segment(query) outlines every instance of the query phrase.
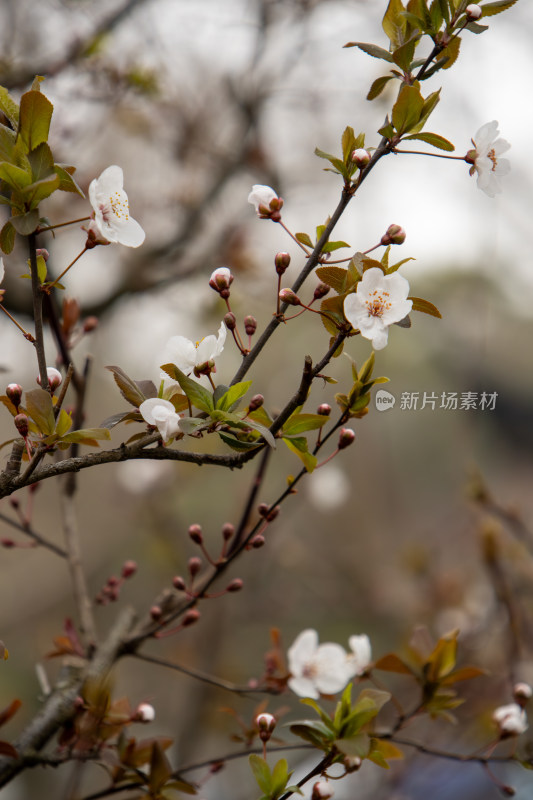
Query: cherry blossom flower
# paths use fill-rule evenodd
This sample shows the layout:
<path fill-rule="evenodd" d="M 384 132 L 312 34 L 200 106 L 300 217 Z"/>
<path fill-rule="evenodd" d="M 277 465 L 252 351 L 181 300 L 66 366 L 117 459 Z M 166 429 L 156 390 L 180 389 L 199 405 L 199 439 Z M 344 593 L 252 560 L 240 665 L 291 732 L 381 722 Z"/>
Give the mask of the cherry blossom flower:
<path fill-rule="evenodd" d="M 492 715 L 492 718 L 498 726 L 502 736 L 516 736 L 525 732 L 528 727 L 527 719 L 525 711 L 516 703 L 513 703 L 496 708 Z"/>
<path fill-rule="evenodd" d="M 326 781 L 322 780 L 317 782 L 313 785 L 312 794 L 312 800 L 326 800 L 334 796 L 334 790 L 331 784 Z"/>
<path fill-rule="evenodd" d="M 289 688 L 299 696 L 317 699 L 320 694 L 334 694 L 342 690 L 355 673 L 353 666 L 343 647 L 335 643 L 327 643 L 319 645 L 317 632 L 313 629 L 305 629 L 296 639 L 288 651 L 288 663 L 291 676 L 288 682 Z"/>
<path fill-rule="evenodd" d="M 505 139 L 499 138 L 498 122 L 495 120 L 482 126 L 477 132 L 472 142 L 475 148 L 467 153 L 467 158 L 472 165 L 470 175 L 477 173 L 477 186 L 491 198 L 502 191 L 500 178 L 510 172 L 511 166 L 508 159 L 498 158 L 501 154 L 507 151 L 511 146 Z"/>
<path fill-rule="evenodd" d="M 183 372 L 188 375 L 197 368 L 217 358 L 223 351 L 227 333 L 226 326 L 222 320 L 218 332 L 218 336 L 208 335 L 198 342 L 194 342 L 182 336 L 173 336 L 167 343 L 165 350 L 165 357 L 161 363 L 172 363 Z M 167 373 L 161 373 L 161 379 L 168 379 Z"/>
<path fill-rule="evenodd" d="M 144 419 L 149 425 L 156 426 L 164 441 L 167 442 L 179 432 L 180 428 L 180 418 L 171 402 L 158 398 L 149 398 L 139 406 L 139 410 Z"/>
<path fill-rule="evenodd" d="M 109 242 L 118 243 L 135 248 L 140 246 L 146 237 L 141 225 L 129 215 L 128 197 L 123 188 L 123 172 L 120 166 L 112 165 L 104 170 L 98 178 L 93 180 L 89 187 L 89 198 L 94 211 L 94 222 L 101 236 Z M 93 226 L 92 231 L 97 239 Z"/>
<path fill-rule="evenodd" d="M 147 703 L 141 703 L 137 708 L 134 714 L 133 719 L 134 721 L 145 722 L 145 723 L 152 722 L 155 718 L 155 710 L 151 704 Z"/>
<path fill-rule="evenodd" d="M 254 205 L 258 216 L 263 219 L 272 219 L 277 222 L 281 219 L 280 210 L 283 205 L 283 201 L 270 186 L 257 184 L 252 186 L 252 190 L 248 196 L 248 202 Z"/>
<path fill-rule="evenodd" d="M 358 676 L 364 673 L 371 661 L 371 646 L 369 637 L 365 634 L 351 636 L 348 641 L 352 653 L 348 654 L 347 658 L 354 671 L 354 675 Z"/>
<path fill-rule="evenodd" d="M 380 268 L 376 267 L 365 270 L 362 279 L 357 285 L 357 290 L 346 297 L 344 304 L 344 314 L 354 329 L 359 329 L 362 336 L 372 341 L 374 350 L 383 349 L 388 343 L 388 327 L 392 324 L 400 321 L 408 315 L 412 308 L 412 301 L 407 299 L 409 291 L 409 284 L 407 280 L 397 273 L 385 275 Z"/>

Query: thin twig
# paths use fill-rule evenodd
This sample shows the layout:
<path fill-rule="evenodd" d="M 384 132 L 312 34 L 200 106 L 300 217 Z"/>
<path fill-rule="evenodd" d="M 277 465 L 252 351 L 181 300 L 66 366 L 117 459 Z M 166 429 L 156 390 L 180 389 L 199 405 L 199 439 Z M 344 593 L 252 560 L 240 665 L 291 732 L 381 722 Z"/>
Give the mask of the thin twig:
<path fill-rule="evenodd" d="M 40 545 L 44 547 L 62 558 L 68 557 L 66 551 L 48 540 L 40 534 L 34 531 L 31 527 L 23 525 L 15 520 L 13 520 L 4 514 L 0 512 L 0 520 L 28 536 Z"/>

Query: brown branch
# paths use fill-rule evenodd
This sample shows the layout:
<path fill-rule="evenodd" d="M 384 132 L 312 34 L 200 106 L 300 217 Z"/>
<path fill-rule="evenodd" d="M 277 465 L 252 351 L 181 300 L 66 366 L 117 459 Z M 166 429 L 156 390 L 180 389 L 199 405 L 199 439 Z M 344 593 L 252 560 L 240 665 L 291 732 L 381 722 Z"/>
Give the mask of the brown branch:
<path fill-rule="evenodd" d="M 29 525 L 27 526 L 23 525 L 15 520 L 13 520 L 4 514 L 0 512 L 0 520 L 28 536 L 34 540 L 34 541 L 62 558 L 66 558 L 66 551 L 48 540 L 44 537 L 33 530 Z"/>

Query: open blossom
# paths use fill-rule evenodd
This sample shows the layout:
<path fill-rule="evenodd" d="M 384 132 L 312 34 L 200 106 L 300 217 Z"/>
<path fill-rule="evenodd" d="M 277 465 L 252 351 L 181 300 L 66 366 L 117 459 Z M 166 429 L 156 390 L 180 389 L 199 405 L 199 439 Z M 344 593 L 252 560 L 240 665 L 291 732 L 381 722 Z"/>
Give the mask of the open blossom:
<path fill-rule="evenodd" d="M 375 350 L 383 349 L 387 345 L 389 326 L 404 319 L 412 309 L 412 301 L 407 299 L 409 291 L 409 284 L 407 280 L 396 272 L 386 276 L 380 268 L 376 267 L 365 270 L 362 279 L 357 285 L 357 290 L 346 297 L 344 304 L 344 314 L 354 329 L 359 329 L 362 336 L 372 341 Z"/>
<path fill-rule="evenodd" d="M 365 634 L 351 636 L 348 641 L 352 653 L 347 655 L 348 662 L 353 667 L 355 676 L 363 674 L 371 662 L 371 646 L 369 637 Z"/>
<path fill-rule="evenodd" d="M 492 717 L 498 726 L 502 736 L 516 736 L 525 732 L 528 727 L 527 719 L 525 711 L 516 703 L 513 703 L 499 707 L 493 712 Z"/>
<path fill-rule="evenodd" d="M 93 180 L 89 187 L 89 199 L 94 211 L 94 222 L 97 229 L 103 238 L 109 242 L 118 243 L 131 247 L 139 247 L 145 239 L 145 234 L 140 224 L 130 216 L 129 211 L 128 197 L 123 188 L 123 172 L 120 166 L 112 165 L 104 170 L 98 178 Z M 93 234 L 97 237 L 93 227 Z"/>
<path fill-rule="evenodd" d="M 173 336 L 167 343 L 162 363 L 172 363 L 183 372 L 188 375 L 198 367 L 213 360 L 221 354 L 224 348 L 227 332 L 225 324 L 221 322 L 218 332 L 218 336 L 209 335 L 196 343 L 182 336 Z M 167 373 L 161 373 L 161 379 L 168 379 Z"/>
<path fill-rule="evenodd" d="M 174 437 L 180 430 L 180 418 L 171 402 L 158 398 L 149 398 L 139 406 L 139 410 L 144 419 L 148 424 L 156 427 L 165 442 Z"/>
<path fill-rule="evenodd" d="M 288 682 L 289 688 L 299 696 L 317 699 L 320 694 L 334 694 L 342 690 L 353 676 L 361 673 L 367 665 L 369 660 L 363 665 L 364 652 L 360 656 L 354 651 L 353 655 L 348 655 L 341 645 L 334 643 L 319 644 L 317 632 L 313 629 L 305 629 L 296 639 L 288 651 L 288 664 L 291 676 Z M 363 637 L 350 637 L 355 640 Z M 359 642 L 353 642 L 360 648 Z"/>
<path fill-rule="evenodd" d="M 280 211 L 283 204 L 283 199 L 279 198 L 275 191 L 269 186 L 256 184 L 252 186 L 252 190 L 248 196 L 248 201 L 255 206 L 255 209 L 260 218 L 270 218 L 277 221 L 281 218 Z"/>
<path fill-rule="evenodd" d="M 504 139 L 499 137 L 498 122 L 494 120 L 482 126 L 477 132 L 473 141 L 475 149 L 467 154 L 468 159 L 473 165 L 470 171 L 471 176 L 477 172 L 477 186 L 489 196 L 493 197 L 502 191 L 500 178 L 508 174 L 511 167 L 508 159 L 500 158 L 501 154 L 506 152 L 512 146 Z"/>

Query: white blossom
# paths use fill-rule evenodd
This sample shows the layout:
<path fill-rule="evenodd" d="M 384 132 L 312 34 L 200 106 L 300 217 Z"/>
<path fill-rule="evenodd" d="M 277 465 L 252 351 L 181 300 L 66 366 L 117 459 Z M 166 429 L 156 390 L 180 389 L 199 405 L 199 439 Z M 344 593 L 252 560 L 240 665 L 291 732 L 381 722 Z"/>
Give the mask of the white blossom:
<path fill-rule="evenodd" d="M 180 428 L 180 418 L 171 402 L 158 398 L 149 398 L 142 403 L 139 407 L 140 412 L 146 422 L 151 425 L 156 426 L 164 441 L 167 442 L 179 432 Z"/>
<path fill-rule="evenodd" d="M 94 221 L 98 230 L 104 239 L 113 243 L 119 243 L 131 247 L 139 247 L 145 239 L 145 234 L 140 224 L 130 216 L 127 193 L 123 190 L 123 172 L 120 166 L 112 165 L 104 170 L 98 178 L 93 180 L 89 187 L 89 199 L 94 211 Z"/>
<path fill-rule="evenodd" d="M 134 717 L 136 721 L 147 722 L 152 722 L 155 718 L 155 710 L 151 704 L 147 703 L 140 703 L 135 712 Z"/>
<path fill-rule="evenodd" d="M 362 336 L 372 341 L 374 350 L 381 350 L 387 345 L 388 337 L 388 327 L 392 324 L 400 321 L 408 315 L 412 308 L 412 301 L 407 299 L 409 291 L 409 284 L 407 280 L 396 272 L 386 276 L 380 268 L 376 267 L 365 270 L 362 279 L 357 285 L 357 290 L 346 297 L 344 304 L 344 314 L 354 329 L 359 329 Z"/>
<path fill-rule="evenodd" d="M 492 715 L 492 719 L 496 722 L 502 735 L 513 736 L 522 734 L 527 730 L 528 726 L 526 713 L 517 703 L 513 703 L 496 708 Z"/>
<path fill-rule="evenodd" d="M 320 694 L 335 694 L 343 689 L 351 678 L 355 674 L 353 666 L 343 647 L 335 643 L 327 643 L 319 645 L 317 632 L 313 629 L 305 629 L 296 639 L 288 651 L 288 664 L 291 676 L 288 682 L 289 688 L 299 696 L 317 699 Z"/>
<path fill-rule="evenodd" d="M 477 132 L 473 141 L 475 149 L 468 154 L 473 161 L 473 166 L 469 174 L 477 173 L 477 186 L 489 196 L 493 197 L 502 191 L 500 178 L 508 174 L 511 168 L 509 160 L 500 158 L 501 154 L 507 151 L 511 145 L 504 139 L 499 137 L 498 122 L 494 120 L 483 125 Z"/>
<path fill-rule="evenodd" d="M 278 196 L 276 192 L 269 186 L 256 184 L 252 186 L 252 190 L 248 196 L 248 202 L 253 204 L 258 215 L 263 218 L 269 218 L 271 213 L 279 210 L 284 203 Z"/>
<path fill-rule="evenodd" d="M 312 794 L 312 800 L 326 800 L 334 796 L 334 790 L 331 784 L 327 781 L 322 780 L 317 782 L 313 785 Z"/>
<path fill-rule="evenodd" d="M 350 635 L 348 642 L 352 653 L 347 656 L 348 662 L 353 668 L 355 675 L 360 675 L 364 673 L 371 661 L 371 646 L 369 638 L 366 634 Z"/>
<path fill-rule="evenodd" d="M 194 342 L 182 336 L 173 336 L 167 343 L 161 363 L 172 363 L 188 376 L 197 367 L 218 357 L 223 351 L 227 333 L 226 325 L 221 321 L 217 336 L 209 335 L 199 341 Z M 162 371 L 161 379 L 168 379 L 168 375 Z"/>

